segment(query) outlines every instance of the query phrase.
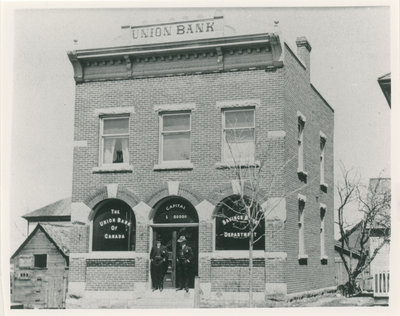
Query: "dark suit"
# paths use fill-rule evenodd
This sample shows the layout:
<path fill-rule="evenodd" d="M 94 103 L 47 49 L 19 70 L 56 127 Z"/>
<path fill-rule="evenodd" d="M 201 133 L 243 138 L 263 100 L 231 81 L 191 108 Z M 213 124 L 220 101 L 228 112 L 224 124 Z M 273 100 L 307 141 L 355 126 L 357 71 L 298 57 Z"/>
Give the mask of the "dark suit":
<path fill-rule="evenodd" d="M 186 244 L 184 248 L 181 247 L 178 252 L 177 261 L 177 267 L 178 277 L 177 279 L 179 288 L 184 288 L 188 290 L 191 277 L 192 273 L 193 259 L 193 253 L 192 248 L 188 246 Z"/>
<path fill-rule="evenodd" d="M 165 272 L 165 265 L 167 264 L 168 254 L 167 249 L 163 246 L 159 247 L 161 248 L 153 247 L 150 254 L 151 264 L 151 273 L 152 283 L 153 289 L 162 289 L 163 287 L 163 283 Z"/>

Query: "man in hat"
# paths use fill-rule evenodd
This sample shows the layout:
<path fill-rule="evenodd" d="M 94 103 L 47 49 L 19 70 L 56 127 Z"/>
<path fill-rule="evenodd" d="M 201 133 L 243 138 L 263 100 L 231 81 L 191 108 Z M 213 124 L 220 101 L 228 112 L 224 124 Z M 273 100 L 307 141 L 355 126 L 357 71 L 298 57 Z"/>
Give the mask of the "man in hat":
<path fill-rule="evenodd" d="M 189 290 L 189 284 L 191 276 L 191 272 L 193 261 L 193 253 L 192 248 L 186 245 L 186 240 L 185 236 L 181 236 L 178 240 L 180 247 L 177 258 L 177 271 L 179 275 L 178 279 L 179 285 L 177 291 L 185 288 L 186 292 L 190 291 Z"/>
<path fill-rule="evenodd" d="M 165 247 L 161 243 L 161 239 L 157 238 L 156 245 L 151 250 L 150 256 L 151 262 L 151 274 L 153 290 L 154 291 L 158 289 L 161 291 L 163 290 L 163 284 L 165 272 L 165 266 L 167 262 L 168 257 L 168 253 Z"/>

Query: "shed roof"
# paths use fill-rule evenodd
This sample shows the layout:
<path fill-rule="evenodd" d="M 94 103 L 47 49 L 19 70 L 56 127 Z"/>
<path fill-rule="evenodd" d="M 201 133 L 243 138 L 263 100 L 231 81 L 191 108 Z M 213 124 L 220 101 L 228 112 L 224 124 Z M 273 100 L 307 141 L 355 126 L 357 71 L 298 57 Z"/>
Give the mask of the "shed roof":
<path fill-rule="evenodd" d="M 15 252 L 11 257 L 12 260 L 25 246 L 35 235 L 40 229 L 46 236 L 56 247 L 65 258 L 69 258 L 70 239 L 69 235 L 71 226 L 70 225 L 44 224 L 39 223 L 32 232 L 25 240 Z"/>
<path fill-rule="evenodd" d="M 50 217 L 54 218 L 61 217 L 69 217 L 70 219 L 71 213 L 71 199 L 70 197 L 68 198 L 62 199 L 38 209 L 28 213 L 22 216 L 24 218 L 28 220 L 28 221 L 33 220 L 40 218 L 46 218 Z"/>

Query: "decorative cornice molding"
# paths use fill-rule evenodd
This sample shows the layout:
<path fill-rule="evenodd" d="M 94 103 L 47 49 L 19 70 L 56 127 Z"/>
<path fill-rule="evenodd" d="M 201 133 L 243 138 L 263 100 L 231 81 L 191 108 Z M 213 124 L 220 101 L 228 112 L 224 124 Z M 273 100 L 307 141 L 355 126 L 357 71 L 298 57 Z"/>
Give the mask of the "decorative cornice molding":
<path fill-rule="evenodd" d="M 245 100 L 233 100 L 221 101 L 217 101 L 216 104 L 217 108 L 230 108 L 249 107 L 259 107 L 261 102 L 260 103 L 260 99 L 249 99 Z"/>
<path fill-rule="evenodd" d="M 94 112 L 95 116 L 106 115 L 112 115 L 127 114 L 131 114 L 135 113 L 135 107 L 133 106 L 131 107 L 118 107 L 100 108 L 96 108 Z"/>
<path fill-rule="evenodd" d="M 185 110 L 190 111 L 188 110 L 192 111 L 196 109 L 196 104 L 194 103 L 180 103 L 178 104 L 167 104 L 155 105 L 153 108 L 155 112 L 161 112 L 166 111 L 164 112 L 173 111 L 183 111 Z"/>
<path fill-rule="evenodd" d="M 227 71 L 241 71 L 263 69 L 270 71 L 283 66 L 281 58 L 282 50 L 278 36 L 272 33 L 257 34 L 187 41 L 129 46 L 82 50 L 68 52 L 69 58 L 74 67 L 75 79 L 77 83 L 89 81 L 129 79 L 209 73 Z M 160 66 L 154 65 L 160 62 Z M 163 63 L 169 63 L 166 67 Z"/>

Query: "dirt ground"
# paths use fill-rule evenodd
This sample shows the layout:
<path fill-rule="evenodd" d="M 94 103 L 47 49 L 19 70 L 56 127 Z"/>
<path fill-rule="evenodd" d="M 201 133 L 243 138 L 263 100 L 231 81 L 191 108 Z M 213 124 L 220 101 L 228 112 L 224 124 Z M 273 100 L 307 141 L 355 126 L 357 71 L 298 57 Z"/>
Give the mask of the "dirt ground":
<path fill-rule="evenodd" d="M 289 302 L 279 301 L 270 300 L 266 302 L 256 302 L 255 307 L 263 308 L 268 307 L 310 307 L 333 306 L 339 307 L 352 306 L 374 306 L 374 299 L 370 296 L 353 297 L 347 298 L 339 294 L 333 293 L 315 297 L 305 298 Z M 248 307 L 248 302 L 244 301 L 242 302 L 238 302 L 232 305 L 232 302 L 225 304 L 221 301 L 209 301 L 207 302 L 202 302 L 201 307 L 204 308 L 223 308 L 228 307 L 232 308 L 241 307 Z"/>
<path fill-rule="evenodd" d="M 352 297 L 347 298 L 339 294 L 330 294 L 316 297 L 308 298 L 297 301 L 289 302 L 287 307 L 309 307 L 332 306 L 340 307 L 349 306 L 374 306 L 374 301 L 373 297 L 368 296 Z"/>

